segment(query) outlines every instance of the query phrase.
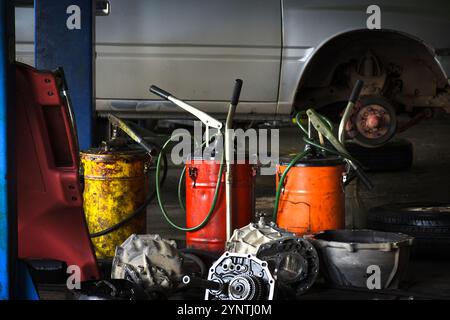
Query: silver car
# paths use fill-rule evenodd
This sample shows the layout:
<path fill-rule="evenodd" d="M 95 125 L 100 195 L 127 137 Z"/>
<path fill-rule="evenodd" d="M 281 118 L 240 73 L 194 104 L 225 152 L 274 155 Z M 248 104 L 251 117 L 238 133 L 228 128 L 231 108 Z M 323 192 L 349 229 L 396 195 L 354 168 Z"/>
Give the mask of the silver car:
<path fill-rule="evenodd" d="M 396 117 L 401 111 L 413 114 L 413 122 L 431 116 L 437 107 L 450 112 L 449 76 L 450 72 L 450 3 L 445 0 L 377 1 L 377 6 L 372 6 L 370 1 L 346 0 L 337 1 L 323 0 L 110 0 L 110 15 L 96 17 L 96 112 L 101 115 L 112 111 L 125 117 L 144 118 L 186 118 L 185 114 L 148 92 L 149 85 L 154 84 L 218 117 L 225 116 L 234 78 L 243 78 L 244 86 L 237 115 L 240 120 L 287 120 L 296 111 L 311 107 L 319 109 L 330 116 L 338 116 L 357 79 L 362 79 L 365 84 L 360 101 L 348 127 L 348 134 L 363 144 L 373 146 L 385 143 L 398 131 Z M 33 8 L 17 8 L 17 58 L 33 65 Z"/>

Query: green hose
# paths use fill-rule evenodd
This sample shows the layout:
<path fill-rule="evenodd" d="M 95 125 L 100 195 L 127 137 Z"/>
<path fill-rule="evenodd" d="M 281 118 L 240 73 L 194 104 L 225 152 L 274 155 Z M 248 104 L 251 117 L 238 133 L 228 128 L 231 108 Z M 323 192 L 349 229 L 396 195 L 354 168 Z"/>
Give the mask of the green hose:
<path fill-rule="evenodd" d="M 341 157 L 342 158 L 349 160 L 354 163 L 358 165 L 356 166 L 362 167 L 359 161 L 357 160 L 349 154 L 347 153 L 342 153 L 327 147 L 323 146 L 316 142 L 312 140 L 305 137 L 303 137 L 303 139 L 305 143 L 310 145 L 327 152 Z"/>
<path fill-rule="evenodd" d="M 184 180 L 186 170 L 186 166 L 184 166 L 180 175 L 180 178 L 179 178 L 177 191 L 178 201 L 180 208 L 182 208 L 182 209 L 185 214 L 186 210 L 183 200 L 182 193 L 182 188 Z M 220 134 L 216 134 L 212 136 L 210 140 L 218 136 Z M 201 148 L 202 147 L 205 145 L 206 145 L 206 141 L 200 145 Z M 224 162 L 222 156 L 222 163 Z M 197 146 L 199 146 L 199 145 L 197 143 Z"/>
<path fill-rule="evenodd" d="M 306 156 L 311 152 L 311 148 L 308 148 L 309 145 L 325 152 L 339 156 L 344 159 L 350 160 L 352 162 L 360 166 L 357 160 L 347 153 L 342 153 L 328 147 L 324 146 L 310 138 L 307 137 L 309 134 L 308 130 L 301 124 L 300 116 L 305 114 L 305 110 L 297 113 L 295 117 L 297 125 L 304 134 L 303 139 L 306 145 L 305 151 L 298 153 L 292 160 L 288 165 L 279 179 L 279 183 L 276 191 L 274 209 L 272 219 L 276 223 L 280 198 L 285 178 L 292 167 L 299 161 Z M 330 120 L 325 117 L 321 115 L 318 115 L 328 127 L 331 132 L 333 130 L 333 126 Z"/>
<path fill-rule="evenodd" d="M 312 149 L 307 146 L 311 146 L 321 150 L 350 160 L 356 163 L 356 160 L 352 158 L 349 154 L 343 154 L 337 151 L 322 145 L 314 140 L 307 137 L 309 133 L 307 129 L 301 124 L 300 116 L 306 113 L 304 112 L 298 112 L 295 117 L 297 125 L 304 134 L 303 139 L 307 147 L 293 158 L 287 166 L 280 178 L 275 197 L 274 209 L 272 219 L 276 223 L 280 198 L 285 178 L 292 167 L 296 164 L 303 158 L 312 152 Z M 224 154 L 222 154 L 221 162 L 212 203 L 207 215 L 201 223 L 194 227 L 189 228 L 176 225 L 170 218 L 162 202 L 161 198 L 160 185 L 156 182 L 156 193 L 159 206 L 166 221 L 173 227 L 181 231 L 190 232 L 198 231 L 206 225 L 210 219 L 215 209 L 221 184 L 222 177 L 224 166 Z M 182 134 L 169 138 L 164 144 L 159 154 L 156 166 L 156 181 L 159 181 L 160 170 L 161 164 L 161 160 L 165 150 L 174 137 L 180 136 Z M 178 201 L 181 208 L 185 211 L 185 206 L 182 199 L 182 187 L 186 169 L 184 166 L 178 184 Z M 333 130 L 333 126 L 330 120 L 323 116 L 319 115 L 321 119 L 325 122 L 329 129 L 329 130 Z M 202 146 L 206 143 L 205 141 Z"/>
<path fill-rule="evenodd" d="M 279 180 L 278 186 L 276 192 L 274 208 L 273 217 L 273 221 L 276 222 L 277 218 L 278 209 L 280 196 L 284 181 L 285 178 L 290 169 L 300 160 L 308 154 L 311 153 L 309 149 L 306 150 L 296 155 L 288 165 L 281 176 Z"/>
<path fill-rule="evenodd" d="M 276 223 L 280 198 L 285 178 L 292 167 L 299 161 L 306 156 L 311 152 L 311 148 L 306 148 L 305 151 L 299 153 L 293 158 L 284 171 L 279 180 L 278 186 L 276 192 L 275 198 L 274 209 L 273 213 L 272 220 Z M 330 151 L 333 153 L 337 153 L 337 152 L 322 146 L 320 144 L 316 143 L 311 139 L 309 139 L 304 135 L 303 139 L 307 145 L 311 145 L 316 147 L 325 151 Z M 295 117 L 297 125 L 304 134 L 307 135 L 309 134 L 307 129 L 301 124 L 300 116 L 305 114 L 305 110 L 297 113 Z M 329 127 L 330 130 L 332 130 L 333 126 L 331 122 L 325 116 L 320 116 Z"/>
<path fill-rule="evenodd" d="M 306 115 L 306 111 L 300 111 L 302 112 L 298 112 L 295 117 L 297 126 L 307 135 L 309 134 L 308 130 L 301 124 L 300 116 L 302 115 Z M 330 130 L 332 131 L 334 127 L 333 126 L 332 122 L 327 118 L 325 116 L 319 115 L 320 118 L 328 125 L 329 129 Z"/>
<path fill-rule="evenodd" d="M 160 187 L 158 183 L 156 185 L 156 193 L 159 206 L 164 217 L 169 224 L 176 229 L 181 231 L 188 232 L 192 232 L 197 231 L 204 227 L 209 221 L 215 209 L 218 198 L 220 188 L 224 166 L 224 153 L 222 153 L 221 163 L 218 175 L 214 194 L 213 201 L 209 210 L 206 216 L 202 222 L 196 226 L 188 228 L 179 226 L 172 221 L 167 212 L 162 202 L 161 197 Z M 181 135 L 176 135 L 168 139 L 164 144 L 159 154 L 156 166 L 156 181 L 159 181 L 159 178 L 161 162 L 165 150 L 174 137 L 180 136 Z M 184 209 L 184 204 L 183 204 L 180 196 L 181 192 L 181 186 L 182 176 L 179 181 L 178 188 L 179 202 L 181 207 Z M 182 172 L 183 176 L 185 173 L 185 167 Z"/>
<path fill-rule="evenodd" d="M 177 190 L 179 206 L 181 207 L 184 212 L 186 211 L 184 203 L 182 200 L 182 194 L 181 196 L 182 191 L 182 187 L 186 170 L 186 166 L 184 166 L 181 173 L 178 184 L 178 192 Z"/>

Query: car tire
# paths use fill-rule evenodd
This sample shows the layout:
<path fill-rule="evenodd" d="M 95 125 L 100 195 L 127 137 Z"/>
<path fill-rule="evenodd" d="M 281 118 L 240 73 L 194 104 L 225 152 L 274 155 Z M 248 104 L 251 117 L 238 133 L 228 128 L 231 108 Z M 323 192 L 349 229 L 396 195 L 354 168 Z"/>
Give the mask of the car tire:
<path fill-rule="evenodd" d="M 415 238 L 412 252 L 415 256 L 450 257 L 450 203 L 424 203 L 392 203 L 377 207 L 371 208 L 368 213 L 368 224 L 369 228 L 382 231 L 403 233 L 411 236 Z"/>
<path fill-rule="evenodd" d="M 354 143 L 347 143 L 346 146 L 347 151 L 357 160 L 360 162 L 367 171 L 376 172 L 385 172 L 402 171 L 411 168 L 413 161 L 413 146 L 411 142 L 403 139 L 391 141 L 380 147 L 376 148 L 367 148 Z"/>

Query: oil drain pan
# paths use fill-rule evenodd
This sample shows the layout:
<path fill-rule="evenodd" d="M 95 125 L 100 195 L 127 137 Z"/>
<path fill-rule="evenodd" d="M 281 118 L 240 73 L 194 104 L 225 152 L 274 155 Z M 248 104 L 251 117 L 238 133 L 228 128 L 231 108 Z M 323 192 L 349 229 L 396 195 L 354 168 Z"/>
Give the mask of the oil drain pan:
<path fill-rule="evenodd" d="M 404 276 L 409 262 L 410 250 L 413 242 L 413 238 L 407 235 L 399 233 L 393 233 L 369 230 L 329 230 L 304 237 L 312 242 L 319 254 L 321 271 L 326 279 L 332 286 L 339 287 L 356 287 L 370 289 L 368 282 L 373 283 L 374 278 L 372 276 L 376 274 L 380 275 L 380 289 L 396 289 Z"/>

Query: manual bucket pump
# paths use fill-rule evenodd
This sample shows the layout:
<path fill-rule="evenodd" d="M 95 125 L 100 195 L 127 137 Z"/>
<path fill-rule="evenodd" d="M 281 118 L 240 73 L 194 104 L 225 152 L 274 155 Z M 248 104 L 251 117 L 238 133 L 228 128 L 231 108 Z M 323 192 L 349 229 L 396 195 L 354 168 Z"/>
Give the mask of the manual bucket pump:
<path fill-rule="evenodd" d="M 339 139 L 334 136 L 332 123 L 327 119 L 312 109 L 297 113 L 296 118 L 296 123 L 303 133 L 303 140 L 305 144 L 305 150 L 292 157 L 281 159 L 277 169 L 277 182 L 275 202 L 273 216 L 273 220 L 278 226 L 296 234 L 300 236 L 325 230 L 336 229 L 343 229 L 345 225 L 345 202 L 344 185 L 357 176 L 369 190 L 374 187 L 356 160 L 346 150 L 344 144 L 344 129 L 346 124 L 363 86 L 363 82 L 358 80 L 354 87 L 339 127 Z M 307 116 L 309 127 L 305 128 L 301 122 L 300 116 Z M 319 138 L 317 142 L 312 138 L 314 128 Z"/>
<path fill-rule="evenodd" d="M 218 136 L 224 136 L 225 151 L 219 164 L 216 158 L 192 158 L 188 160 L 181 176 L 178 189 L 180 206 L 184 208 L 180 193 L 183 176 L 186 176 L 186 227 L 180 227 L 173 222 L 168 215 L 160 196 L 159 184 L 157 184 L 158 203 L 165 218 L 175 228 L 186 232 L 186 243 L 187 247 L 218 253 L 223 252 L 225 243 L 231 236 L 233 229 L 241 227 L 249 223 L 254 215 L 254 188 L 255 172 L 254 167 L 250 163 L 240 164 L 233 163 L 234 137 L 232 130 L 233 126 L 233 118 L 237 107 L 242 86 L 242 80 L 238 79 L 235 83 L 223 134 L 221 130 L 224 125 L 219 121 L 176 97 L 169 92 L 152 85 L 150 91 L 162 98 L 171 102 L 199 119 L 206 127 L 206 137 L 201 146 L 207 145 L 210 139 L 208 129 L 213 128 L 218 130 Z M 159 165 L 161 156 L 171 140 L 170 138 L 164 145 L 158 159 L 156 179 L 159 180 Z M 223 179 L 225 183 L 225 193 L 222 187 Z M 238 196 L 240 201 L 234 201 Z M 225 177 L 222 176 L 225 170 Z"/>

